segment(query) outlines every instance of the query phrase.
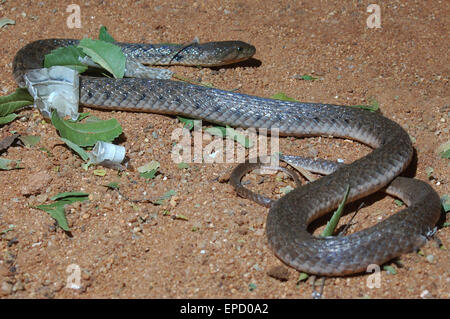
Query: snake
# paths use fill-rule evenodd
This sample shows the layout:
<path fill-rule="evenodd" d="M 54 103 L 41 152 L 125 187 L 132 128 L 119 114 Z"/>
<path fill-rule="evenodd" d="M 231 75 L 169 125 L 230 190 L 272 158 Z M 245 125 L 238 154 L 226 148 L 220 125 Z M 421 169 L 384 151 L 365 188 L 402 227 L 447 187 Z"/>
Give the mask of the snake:
<path fill-rule="evenodd" d="M 269 210 L 265 227 L 268 246 L 283 263 L 300 271 L 323 276 L 340 276 L 364 272 L 371 264 L 380 265 L 396 257 L 421 247 L 433 233 L 441 212 L 440 197 L 429 184 L 421 180 L 399 176 L 411 162 L 414 151 L 410 136 L 400 125 L 379 113 L 370 112 L 359 108 L 328 104 L 276 100 L 173 80 L 133 78 L 117 78 L 89 76 L 80 76 L 80 104 L 89 107 L 111 110 L 132 111 L 184 116 L 231 127 L 278 129 L 280 136 L 329 136 L 352 139 L 373 148 L 371 152 L 349 164 L 335 166 L 323 177 L 294 189 L 277 200 L 268 201 Z M 188 45 L 116 43 L 128 59 L 147 64 L 220 66 L 248 59 L 255 53 L 255 47 L 239 40 Z M 355 201 L 381 190 L 402 200 L 406 204 L 405 208 L 372 226 L 345 236 L 334 236 L 324 237 L 314 236 L 307 228 L 315 220 L 337 208 L 348 188 L 347 203 Z M 29 43 L 18 51 L 13 62 L 13 75 L 19 86 L 24 86 L 23 75 L 30 69 L 42 68 L 44 55 L 57 48 L 77 44 L 79 40 L 63 39 L 45 39 Z M 241 185 L 241 177 L 262 164 L 245 162 L 238 165 L 231 174 L 230 181 L 239 195 L 255 200 L 252 192 Z"/>

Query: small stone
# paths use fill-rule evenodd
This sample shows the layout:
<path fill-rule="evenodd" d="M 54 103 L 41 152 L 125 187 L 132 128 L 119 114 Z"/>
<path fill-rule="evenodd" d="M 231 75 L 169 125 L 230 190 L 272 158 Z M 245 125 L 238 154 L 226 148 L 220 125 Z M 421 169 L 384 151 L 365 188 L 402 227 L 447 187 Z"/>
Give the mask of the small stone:
<path fill-rule="evenodd" d="M 241 226 L 245 224 L 246 222 L 247 221 L 243 218 L 237 218 L 235 221 L 235 223 L 239 226 Z"/>
<path fill-rule="evenodd" d="M 130 223 L 134 223 L 137 222 L 138 219 L 137 216 L 130 216 L 132 217 L 128 218 L 128 222 Z"/>
<path fill-rule="evenodd" d="M 16 282 L 12 288 L 13 293 L 14 292 L 18 291 L 22 291 L 26 289 L 25 288 L 23 282 L 19 280 L 19 281 Z"/>
<path fill-rule="evenodd" d="M 90 280 L 91 278 L 91 276 L 89 272 L 85 271 L 83 271 L 82 274 L 82 279 L 86 281 Z M 114 259 L 111 260 L 110 259 L 108 263 L 111 263 L 111 265 L 114 261 Z"/>
<path fill-rule="evenodd" d="M 287 268 L 281 265 L 277 266 L 275 266 L 270 269 L 267 273 L 270 277 L 274 278 L 280 281 L 287 281 L 289 278 L 289 272 Z"/>
<path fill-rule="evenodd" d="M 7 282 L 3 282 L 1 286 L 1 288 L 0 292 L 4 295 L 10 295 L 12 293 L 13 285 Z"/>
<path fill-rule="evenodd" d="M 243 226 L 242 226 L 238 228 L 238 234 L 242 235 L 246 235 L 248 232 L 248 228 Z"/>
<path fill-rule="evenodd" d="M 424 299 L 428 299 L 433 298 L 432 294 L 427 290 L 423 290 L 420 295 L 421 298 Z"/>
<path fill-rule="evenodd" d="M 137 226 L 138 227 L 134 227 L 133 230 L 134 233 L 142 232 L 142 228 L 141 228 Z"/>
<path fill-rule="evenodd" d="M 234 211 L 230 209 L 224 209 L 224 213 L 230 216 L 234 215 Z"/>
<path fill-rule="evenodd" d="M 39 203 L 43 203 L 48 199 L 48 195 L 46 194 L 40 194 L 36 196 L 36 201 Z"/>

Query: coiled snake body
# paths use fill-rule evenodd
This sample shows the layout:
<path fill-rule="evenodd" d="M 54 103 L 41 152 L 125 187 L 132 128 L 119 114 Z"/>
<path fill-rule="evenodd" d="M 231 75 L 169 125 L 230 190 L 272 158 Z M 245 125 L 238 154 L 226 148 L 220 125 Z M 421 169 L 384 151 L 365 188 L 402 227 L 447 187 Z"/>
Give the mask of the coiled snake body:
<path fill-rule="evenodd" d="M 350 164 L 337 168 L 334 173 L 295 189 L 272 204 L 267 218 L 266 231 L 270 247 L 283 262 L 301 271 L 322 275 L 342 275 L 365 271 L 369 264 L 381 264 L 403 253 L 411 251 L 423 245 L 437 221 L 441 212 L 439 196 L 426 182 L 397 176 L 407 167 L 414 153 L 409 136 L 398 124 L 378 114 L 350 107 L 323 104 L 280 101 L 199 86 L 177 81 L 128 78 L 118 79 L 80 76 L 80 104 L 97 108 L 127 110 L 182 115 L 224 125 L 247 128 L 278 128 L 281 135 L 304 136 L 329 135 L 354 139 L 375 148 L 370 154 Z M 316 238 L 307 231 L 307 226 L 314 220 L 337 207 L 345 193 L 347 185 L 351 186 L 348 201 L 354 201 L 388 186 L 385 191 L 402 199 L 408 207 L 374 226 L 344 237 Z M 13 62 L 13 73 L 19 85 L 23 85 L 22 76 L 28 69 L 41 68 L 44 55 L 54 48 L 74 43 L 74 40 L 40 40 L 27 45 L 18 52 Z M 219 65 L 244 59 L 255 52 L 253 47 L 244 43 L 225 42 L 225 49 L 216 49 L 221 59 L 228 57 L 226 61 L 212 62 L 208 59 L 203 65 Z M 128 57 L 152 64 L 151 58 L 158 46 L 129 44 L 121 43 L 121 47 Z M 240 184 L 240 178 L 248 169 L 248 164 L 240 164 L 233 173 L 231 181 L 241 195 L 247 194 Z M 171 57 L 169 63 L 183 64 L 183 57 L 189 56 L 188 50 L 178 49 L 176 61 Z M 209 46 L 215 49 L 220 43 Z M 159 55 L 157 62 L 163 61 Z M 193 64 L 203 64 L 197 61 Z"/>

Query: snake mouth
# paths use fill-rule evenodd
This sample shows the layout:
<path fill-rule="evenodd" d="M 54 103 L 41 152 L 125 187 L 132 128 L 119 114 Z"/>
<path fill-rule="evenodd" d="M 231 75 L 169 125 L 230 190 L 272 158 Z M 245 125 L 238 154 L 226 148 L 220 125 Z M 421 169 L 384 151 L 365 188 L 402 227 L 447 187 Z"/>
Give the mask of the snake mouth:
<path fill-rule="evenodd" d="M 220 66 L 232 64 L 238 63 L 250 59 L 247 57 L 235 57 L 237 58 L 229 59 L 228 59 L 224 61 L 220 64 L 216 64 L 215 66 Z"/>

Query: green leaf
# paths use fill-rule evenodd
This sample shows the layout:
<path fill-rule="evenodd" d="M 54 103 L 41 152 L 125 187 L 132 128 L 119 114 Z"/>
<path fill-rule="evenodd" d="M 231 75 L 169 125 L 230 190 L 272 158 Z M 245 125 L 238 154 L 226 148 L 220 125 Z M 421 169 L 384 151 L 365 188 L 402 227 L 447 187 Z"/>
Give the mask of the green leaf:
<path fill-rule="evenodd" d="M 388 265 L 384 265 L 386 266 L 383 266 L 383 269 L 387 272 L 392 275 L 396 275 L 397 273 L 396 269 L 392 266 Z"/>
<path fill-rule="evenodd" d="M 271 96 L 270 98 L 273 99 L 286 101 L 299 102 L 299 101 L 286 95 L 285 93 L 281 92 L 280 92 Z"/>
<path fill-rule="evenodd" d="M 116 119 L 112 119 L 103 121 L 91 122 L 85 123 L 73 122 L 59 118 L 55 110 L 52 114 L 51 120 L 53 124 L 57 129 L 61 137 L 71 141 L 79 146 L 93 146 L 98 141 L 111 142 L 122 133 L 122 128 L 120 124 Z"/>
<path fill-rule="evenodd" d="M 321 235 L 323 237 L 332 236 L 333 233 L 337 225 L 342 213 L 349 194 L 350 187 L 351 186 L 347 185 L 345 195 L 338 208 L 333 215 L 331 219 L 330 219 Z"/>
<path fill-rule="evenodd" d="M 52 204 L 49 204 L 56 207 L 59 206 L 63 206 L 71 204 L 75 202 L 82 202 L 88 200 L 88 196 L 78 196 L 74 195 L 76 196 L 68 196 L 63 199 L 59 200 Z"/>
<path fill-rule="evenodd" d="M 15 23 L 15 21 L 7 18 L 1 18 L 0 21 L 0 29 L 4 27 L 4 26 L 9 24 L 10 25 L 14 25 Z"/>
<path fill-rule="evenodd" d="M 66 220 L 64 205 L 67 204 L 63 201 L 62 201 L 51 204 L 35 206 L 36 209 L 39 209 L 44 211 L 50 214 L 50 216 L 56 220 L 59 227 L 66 231 L 69 231 L 70 229 L 68 225 L 67 218 Z"/>
<path fill-rule="evenodd" d="M 65 214 L 65 208 L 64 210 L 65 205 L 74 203 L 75 202 L 82 202 L 88 200 L 88 193 L 74 191 L 76 192 L 66 192 L 60 193 L 52 197 L 51 196 L 51 200 L 55 200 L 55 202 L 50 204 L 42 205 L 35 206 L 34 208 L 39 209 L 45 211 L 50 214 L 50 216 L 56 220 L 59 227 L 66 231 L 70 231 L 67 220 Z"/>
<path fill-rule="evenodd" d="M 15 92 L 9 95 L 5 96 L 0 96 L 0 117 L 3 117 L 25 106 L 30 105 L 34 103 L 34 101 L 32 97 L 25 88 L 18 88 Z"/>
<path fill-rule="evenodd" d="M 52 66 L 64 66 L 72 69 L 77 71 L 81 73 L 87 70 L 89 68 L 79 60 L 80 57 L 84 57 L 85 55 L 81 49 L 71 45 L 72 46 L 63 47 L 53 50 L 49 54 L 45 55 L 44 62 L 44 67 L 48 68 Z"/>
<path fill-rule="evenodd" d="M 293 190 L 295 189 L 289 185 L 288 185 L 285 187 L 280 188 L 280 191 L 285 194 L 286 194 L 292 191 Z"/>
<path fill-rule="evenodd" d="M 395 199 L 394 202 L 398 207 L 400 207 L 404 205 L 404 203 L 400 200 L 399 199 Z"/>
<path fill-rule="evenodd" d="M 77 119 L 76 122 L 80 122 L 84 119 L 90 116 L 90 112 L 83 112 L 85 113 L 81 113 L 79 114 Z"/>
<path fill-rule="evenodd" d="M 441 156 L 443 158 L 450 159 L 450 149 L 448 149 L 442 153 Z"/>
<path fill-rule="evenodd" d="M 309 275 L 306 273 L 301 272 L 299 275 L 299 277 L 297 281 L 300 282 L 300 281 L 304 281 L 309 278 Z"/>
<path fill-rule="evenodd" d="M 88 161 L 90 158 L 89 159 L 89 154 L 83 149 L 76 144 L 67 139 L 63 138 L 60 138 L 66 145 L 80 156 L 84 161 Z"/>
<path fill-rule="evenodd" d="M 123 78 L 125 67 L 126 59 L 120 47 L 110 43 L 104 41 L 85 38 L 81 40 L 78 46 L 95 62 L 111 73 L 115 78 Z"/>
<path fill-rule="evenodd" d="M 93 173 L 94 175 L 102 177 L 106 175 L 106 170 L 102 169 L 97 169 L 93 171 Z"/>
<path fill-rule="evenodd" d="M 444 212 L 446 213 L 450 211 L 450 200 L 449 195 L 444 195 L 441 197 L 441 201 Z"/>
<path fill-rule="evenodd" d="M 14 113 L 12 113 L 5 116 L 1 117 L 0 118 L 0 125 L 3 125 L 11 122 L 15 119 L 16 119 L 18 115 Z"/>
<path fill-rule="evenodd" d="M 186 163 L 183 162 L 179 163 L 178 164 L 178 168 L 181 169 L 188 169 L 189 167 L 190 166 Z"/>
<path fill-rule="evenodd" d="M 0 158 L 0 170 L 7 170 L 18 169 L 22 168 L 20 165 L 20 160 L 11 160 L 4 158 Z"/>
<path fill-rule="evenodd" d="M 67 198 L 77 197 L 75 198 L 81 197 L 80 200 L 83 201 L 88 199 L 88 197 L 89 193 L 75 191 L 73 192 L 66 192 L 60 193 L 50 198 L 50 199 L 55 201 L 58 200 L 63 200 L 61 199 L 67 200 Z"/>
<path fill-rule="evenodd" d="M 354 105 L 349 107 L 351 107 L 358 108 L 370 111 L 370 112 L 374 112 L 378 111 L 379 107 L 379 103 L 376 99 L 372 98 L 369 98 L 368 102 L 371 104 L 367 105 Z"/>
<path fill-rule="evenodd" d="M 26 147 L 32 147 L 36 145 L 40 140 L 42 138 L 39 136 L 27 135 L 23 135 L 18 138 L 24 143 Z"/>
<path fill-rule="evenodd" d="M 34 206 L 34 208 L 46 211 L 54 209 L 58 207 L 65 207 L 63 206 L 70 203 L 68 201 L 67 203 L 64 201 L 59 201 L 49 204 L 44 204 L 36 206 Z"/>
<path fill-rule="evenodd" d="M 137 170 L 140 174 L 141 177 L 148 179 L 153 179 L 155 176 L 160 166 L 160 163 L 156 161 L 152 160 L 152 161 L 144 165 L 137 168 Z"/>
<path fill-rule="evenodd" d="M 65 210 L 63 206 L 59 206 L 53 209 L 41 209 L 43 210 L 50 214 L 51 217 L 55 219 L 59 227 L 60 227 L 65 231 L 70 231 L 66 217 L 65 212 Z"/>
<path fill-rule="evenodd" d="M 303 75 L 297 78 L 303 80 L 308 81 L 313 81 L 319 79 L 310 75 Z"/>
<path fill-rule="evenodd" d="M 369 102 L 373 112 L 377 111 L 379 108 L 379 102 L 373 97 L 372 97 L 368 99 L 368 103 Z"/>
<path fill-rule="evenodd" d="M 2 235 L 14 230 L 15 226 L 15 225 L 12 224 L 8 226 L 10 227 L 1 231 L 0 232 L 1 236 Z"/>
<path fill-rule="evenodd" d="M 119 189 L 120 187 L 119 183 L 117 182 L 112 182 L 106 185 L 102 185 L 106 187 L 107 187 L 111 189 Z"/>
<path fill-rule="evenodd" d="M 180 214 L 176 214 L 175 217 L 175 219 L 184 220 L 184 221 L 188 221 L 188 217 L 187 217 L 184 215 Z"/>
<path fill-rule="evenodd" d="M 438 152 L 442 158 L 450 159 L 450 141 L 447 141 L 439 146 L 437 150 L 437 154 Z"/>
<path fill-rule="evenodd" d="M 194 119 L 179 117 L 181 116 L 177 116 L 177 118 L 180 122 L 184 124 L 184 128 L 188 129 L 190 132 L 194 127 L 194 121 L 195 121 Z"/>
<path fill-rule="evenodd" d="M 98 122 L 103 120 L 101 119 L 96 116 L 87 116 L 89 117 L 84 117 L 86 118 L 85 122 L 87 123 L 88 122 Z M 78 122 L 81 120 L 77 120 Z"/>
<path fill-rule="evenodd" d="M 115 42 L 115 40 L 108 32 L 106 27 L 105 26 L 101 26 L 100 28 L 99 35 L 99 40 L 100 40 L 111 43 Z"/>
<path fill-rule="evenodd" d="M 223 137 L 229 137 L 246 148 L 250 148 L 253 146 L 253 142 L 246 136 L 240 133 L 240 132 L 229 126 L 225 127 L 217 126 L 205 129 L 205 133 L 206 132 L 212 135 Z"/>
<path fill-rule="evenodd" d="M 137 171 L 141 173 L 143 173 L 151 171 L 159 168 L 160 167 L 160 163 L 157 161 L 152 160 L 152 161 L 147 163 L 144 165 L 137 168 Z"/>
<path fill-rule="evenodd" d="M 362 109 L 367 110 L 373 112 L 374 112 L 371 106 L 365 105 L 350 105 L 349 107 L 359 108 Z"/>
<path fill-rule="evenodd" d="M 155 176 L 158 170 L 159 169 L 153 169 L 153 170 L 145 172 L 140 173 L 140 176 L 146 179 L 153 179 Z"/>

